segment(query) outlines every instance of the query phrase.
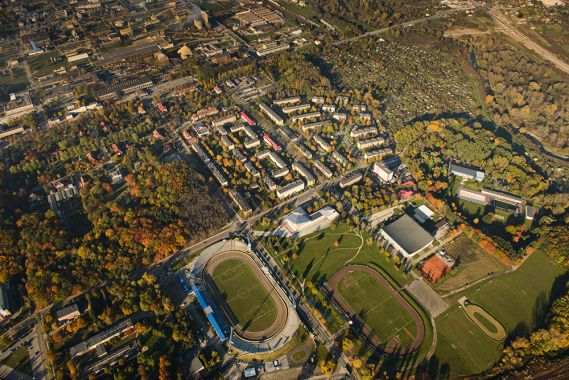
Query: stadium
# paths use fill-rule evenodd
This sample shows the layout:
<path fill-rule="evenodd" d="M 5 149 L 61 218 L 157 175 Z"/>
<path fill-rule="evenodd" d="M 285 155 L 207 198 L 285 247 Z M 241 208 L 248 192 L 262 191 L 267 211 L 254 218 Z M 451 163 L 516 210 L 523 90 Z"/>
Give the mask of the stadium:
<path fill-rule="evenodd" d="M 230 240 L 217 243 L 205 249 L 196 260 L 190 272 L 190 277 L 193 281 L 191 289 L 185 286 L 187 293 L 194 293 L 216 333 L 222 341 L 230 339 L 233 348 L 246 353 L 260 353 L 269 352 L 284 345 L 292 338 L 300 323 L 298 316 L 286 293 L 279 286 L 270 275 L 268 269 L 248 253 L 249 249 L 247 244 L 239 240 Z"/>
<path fill-rule="evenodd" d="M 350 319 L 354 328 L 358 330 L 367 343 L 383 354 L 394 356 L 404 356 L 416 351 L 421 347 L 425 334 L 425 330 L 421 318 L 409 303 L 376 271 L 366 266 L 358 265 L 349 265 L 337 271 L 326 285 L 328 293 Z"/>

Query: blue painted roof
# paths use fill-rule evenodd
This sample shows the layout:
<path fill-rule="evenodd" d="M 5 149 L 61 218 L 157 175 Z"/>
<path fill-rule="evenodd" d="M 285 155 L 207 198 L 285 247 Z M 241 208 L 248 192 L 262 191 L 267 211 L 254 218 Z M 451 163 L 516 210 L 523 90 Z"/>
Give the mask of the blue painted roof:
<path fill-rule="evenodd" d="M 201 307 L 204 309 L 208 306 L 204 299 L 195 285 L 192 285 L 192 290 L 196 296 L 199 302 Z"/>
<path fill-rule="evenodd" d="M 206 315 L 213 327 L 219 337 L 222 341 L 226 339 L 226 338 L 223 332 L 219 326 L 212 313 L 209 313 Z"/>

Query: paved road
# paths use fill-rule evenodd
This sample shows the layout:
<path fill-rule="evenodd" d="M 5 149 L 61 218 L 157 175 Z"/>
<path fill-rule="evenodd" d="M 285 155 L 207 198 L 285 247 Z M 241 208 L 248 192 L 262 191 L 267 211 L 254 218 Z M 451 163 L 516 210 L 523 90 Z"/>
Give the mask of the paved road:
<path fill-rule="evenodd" d="M 375 35 L 384 33 L 392 28 L 399 27 L 405 27 L 414 25 L 428 20 L 440 18 L 452 13 L 457 12 L 468 10 L 475 8 L 473 7 L 453 9 L 439 12 L 435 15 L 399 24 L 365 33 L 365 34 L 358 36 L 350 38 L 337 41 L 331 44 L 334 45 L 339 45 L 347 42 L 351 42 L 362 38 Z"/>
<path fill-rule="evenodd" d="M 326 347 L 332 355 L 334 359 L 337 363 L 337 367 L 335 375 L 339 375 L 343 376 L 346 372 L 345 368 L 349 361 L 347 357 L 334 345 L 334 338 L 330 335 L 326 329 L 322 328 L 320 322 L 314 319 L 309 311 L 313 306 L 304 303 L 303 299 L 296 299 L 297 304 L 296 311 L 309 326 L 309 327 L 313 332 L 315 339 L 321 341 Z M 288 280 L 282 277 L 278 270 L 278 264 L 264 248 L 261 244 L 251 238 L 251 237 L 248 233 L 248 236 L 251 240 L 251 245 L 253 250 L 258 253 L 258 256 L 274 274 L 272 278 L 285 289 L 288 282 Z"/>
<path fill-rule="evenodd" d="M 538 44 L 534 42 L 512 25 L 510 20 L 504 16 L 500 14 L 499 9 L 503 8 L 492 8 L 483 6 L 472 0 L 471 3 L 475 6 L 486 10 L 491 17 L 506 28 L 507 32 L 508 31 L 523 42 L 525 46 L 535 51 L 546 59 L 548 60 L 561 70 L 569 74 L 569 64 L 568 64 L 561 60 L 554 54 L 546 50 Z"/>

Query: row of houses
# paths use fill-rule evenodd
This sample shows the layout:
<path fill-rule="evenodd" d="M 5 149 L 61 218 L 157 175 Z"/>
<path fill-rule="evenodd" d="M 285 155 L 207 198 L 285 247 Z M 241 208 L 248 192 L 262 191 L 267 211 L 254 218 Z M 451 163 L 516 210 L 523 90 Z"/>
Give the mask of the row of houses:
<path fill-rule="evenodd" d="M 251 215 L 252 211 L 251 207 L 250 206 L 243 198 L 237 190 L 233 189 L 228 192 L 230 196 L 237 205 L 241 211 L 242 211 L 245 218 L 249 217 Z"/>
<path fill-rule="evenodd" d="M 322 127 L 327 125 L 331 125 L 333 123 L 329 120 L 323 120 L 325 121 L 321 121 L 307 124 L 302 125 L 301 128 L 303 132 L 309 131 L 315 129 L 319 127 Z"/>
<path fill-rule="evenodd" d="M 296 180 L 278 189 L 277 190 L 277 196 L 279 199 L 283 199 L 289 196 L 304 190 L 305 186 L 304 182 L 301 180 Z"/>
<path fill-rule="evenodd" d="M 274 123 L 280 126 L 284 125 L 284 120 L 269 107 L 264 103 L 260 103 L 259 106 L 260 110 L 264 112 Z"/>
<path fill-rule="evenodd" d="M 323 162 L 319 160 L 315 160 L 314 162 L 314 166 L 320 170 L 325 177 L 330 178 L 334 175 L 333 174 L 331 170 L 327 167 L 326 166 Z"/>
<path fill-rule="evenodd" d="M 275 153 L 268 149 L 266 149 L 256 154 L 256 159 L 261 160 L 268 157 L 278 168 L 284 168 L 286 165 L 284 161 Z"/>
<path fill-rule="evenodd" d="M 315 184 L 315 177 L 299 162 L 294 162 L 292 166 L 293 170 L 295 170 L 301 175 L 305 178 L 306 181 L 308 186 L 311 186 Z"/>
<path fill-rule="evenodd" d="M 341 180 L 339 184 L 341 188 L 346 188 L 344 187 L 350 186 L 359 181 L 363 178 L 363 174 L 361 173 L 353 173 Z"/>

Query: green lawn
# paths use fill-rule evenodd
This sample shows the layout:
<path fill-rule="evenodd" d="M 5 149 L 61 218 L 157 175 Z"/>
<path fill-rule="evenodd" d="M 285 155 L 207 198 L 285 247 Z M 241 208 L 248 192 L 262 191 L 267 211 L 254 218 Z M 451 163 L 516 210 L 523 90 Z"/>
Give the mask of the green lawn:
<path fill-rule="evenodd" d="M 292 360 L 297 362 L 304 359 L 306 357 L 307 353 L 306 351 L 302 350 L 300 351 L 298 351 L 292 355 Z"/>
<path fill-rule="evenodd" d="M 299 248 L 296 259 L 290 258 L 287 265 L 288 269 L 299 279 L 315 282 L 324 282 L 345 264 L 349 260 L 354 259 L 349 264 L 359 264 L 368 266 L 379 271 L 395 287 L 401 287 L 411 280 L 411 277 L 396 269 L 393 262 L 387 259 L 385 255 L 379 252 L 375 243 L 370 246 L 364 243 L 360 251 L 355 258 L 362 241 L 354 232 L 350 232 L 346 224 L 339 224 L 335 230 L 328 228 L 297 240 Z M 364 242 L 370 236 L 367 232 L 363 230 L 362 235 Z M 334 245 L 339 239 L 339 247 Z"/>
<path fill-rule="evenodd" d="M 279 4 L 290 11 L 294 12 L 296 14 L 302 15 L 308 19 L 315 18 L 317 19 L 317 14 L 307 7 L 299 7 L 295 5 L 288 2 L 283 1 L 279 1 L 277 0 L 278 5 Z"/>
<path fill-rule="evenodd" d="M 220 293 L 229 307 L 242 328 L 248 331 L 255 332 L 262 331 L 272 326 L 276 319 L 278 310 L 275 302 L 263 284 L 247 263 L 239 259 L 228 259 L 217 265 L 213 271 L 212 276 L 214 282 Z"/>
<path fill-rule="evenodd" d="M 542 324 L 551 301 L 556 298 L 567 281 L 563 270 L 553 263 L 542 253 L 538 251 L 530 256 L 516 272 L 488 280 L 455 295 L 444 299 L 451 308 L 436 318 L 438 341 L 434 359 L 438 360 L 439 364 L 450 369 L 450 378 L 456 378 L 461 374 L 475 374 L 487 370 L 501 358 L 502 343 L 491 339 L 468 319 L 463 310 L 459 308 L 457 300 L 465 295 L 470 302 L 483 308 L 504 326 L 510 337 L 529 333 Z"/>
<path fill-rule="evenodd" d="M 202 2 L 201 4 L 200 2 L 200 7 L 207 11 L 209 11 L 213 13 L 217 12 L 222 11 L 226 8 L 224 7 L 212 2 Z"/>
<path fill-rule="evenodd" d="M 459 262 L 459 267 L 437 283 L 434 287 L 441 295 L 484 277 L 492 273 L 498 273 L 503 272 L 509 269 L 493 256 L 487 253 L 476 244 L 472 240 L 467 234 L 463 233 L 458 237 L 454 243 L 448 244 L 444 247 L 447 254 Z"/>
<path fill-rule="evenodd" d="M 20 372 L 28 375 L 33 376 L 30 360 L 29 354 L 26 346 L 22 346 L 13 353 L 8 356 L 7 358 L 2 361 L 2 365 L 3 364 Z"/>
<path fill-rule="evenodd" d="M 170 268 L 174 271 L 176 271 L 188 264 L 188 262 L 186 258 L 183 258 L 179 260 L 172 264 Z"/>
<path fill-rule="evenodd" d="M 494 334 L 498 333 L 498 330 L 496 326 L 491 322 L 483 315 L 479 313 L 473 313 L 474 318 L 475 318 L 489 331 Z"/>
<path fill-rule="evenodd" d="M 337 290 L 340 294 L 372 330 L 382 343 L 388 346 L 395 346 L 389 344 L 394 337 L 398 336 L 404 349 L 412 344 L 417 333 L 417 327 L 411 316 L 372 275 L 361 271 L 355 271 L 342 278 L 338 284 Z M 402 329 L 406 328 L 413 337 L 412 338 Z"/>
<path fill-rule="evenodd" d="M 33 75 L 35 76 L 50 72 L 54 70 L 59 68 L 68 66 L 68 62 L 67 58 L 60 61 L 55 62 L 51 63 L 50 58 L 58 57 L 60 55 L 58 51 L 52 51 L 52 52 L 40 54 L 27 59 L 27 62 Z"/>

